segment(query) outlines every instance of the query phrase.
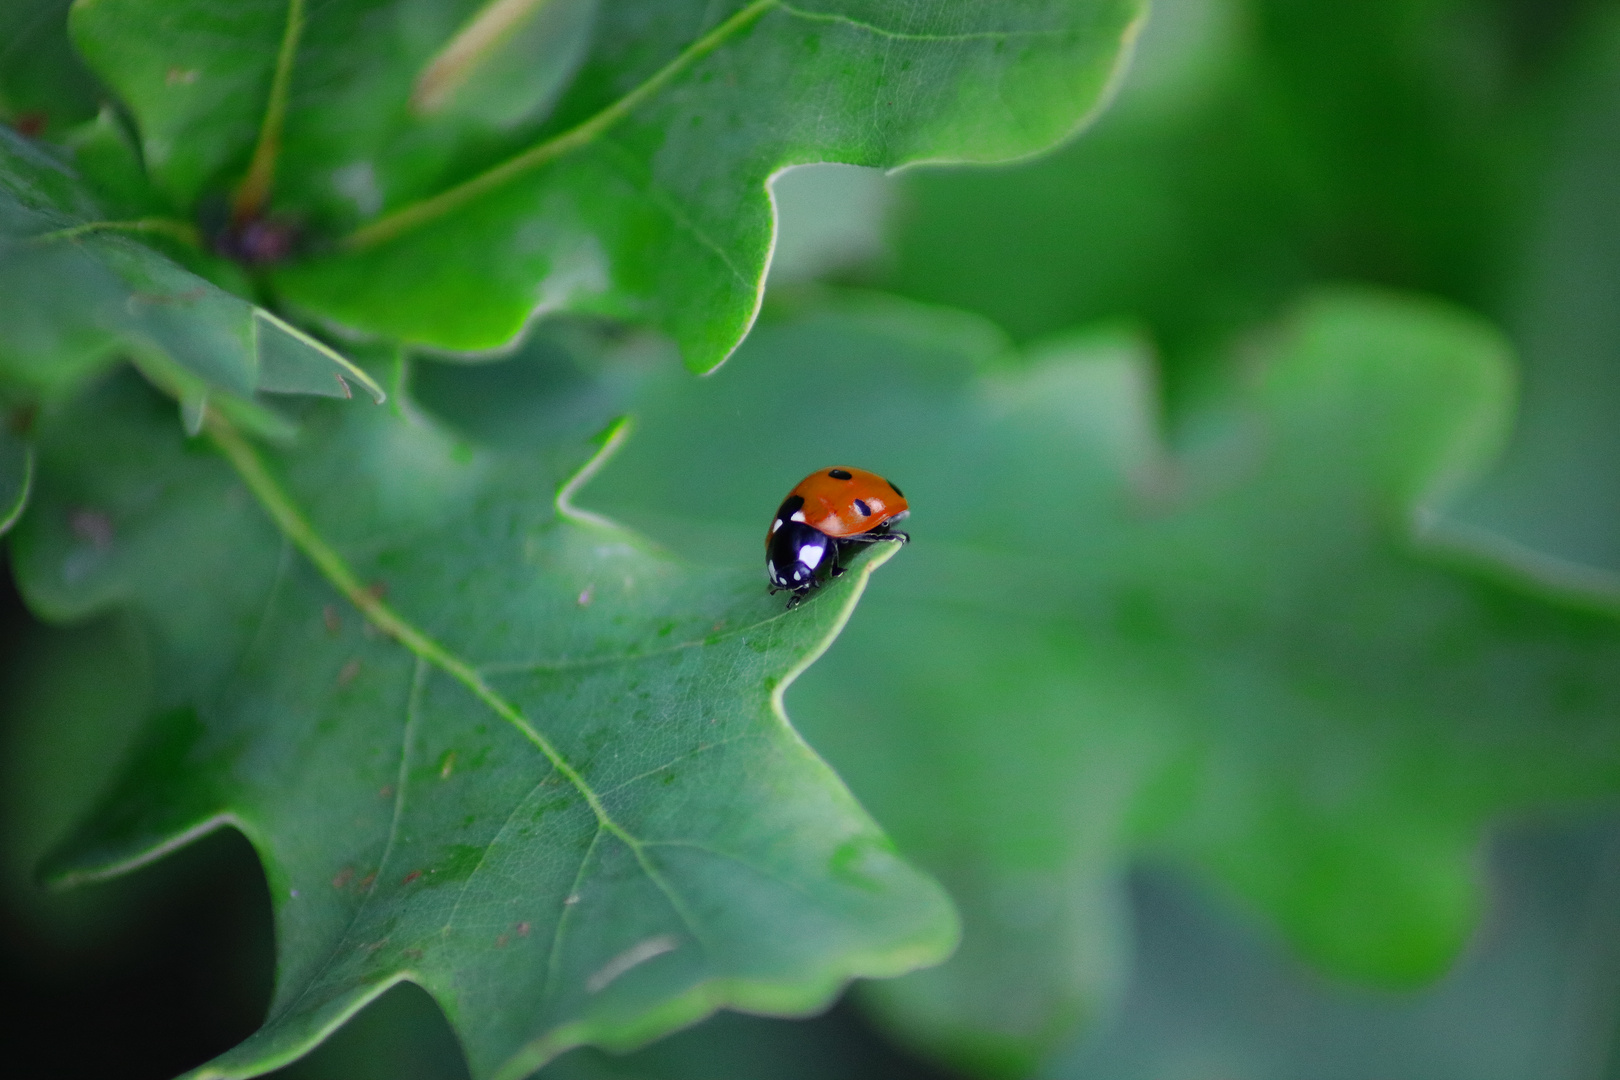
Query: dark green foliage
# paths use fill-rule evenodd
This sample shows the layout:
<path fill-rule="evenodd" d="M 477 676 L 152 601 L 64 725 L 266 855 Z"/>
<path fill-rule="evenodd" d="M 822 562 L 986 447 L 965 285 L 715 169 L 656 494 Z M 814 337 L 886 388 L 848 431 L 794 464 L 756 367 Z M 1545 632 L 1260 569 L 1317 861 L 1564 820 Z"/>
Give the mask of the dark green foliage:
<path fill-rule="evenodd" d="M 0 868 L 19 915 L 51 941 L 122 933 L 108 896 L 159 895 L 191 865 L 158 857 L 212 830 L 239 829 L 263 865 L 278 968 L 263 1027 L 193 1075 L 553 1077 L 559 1080 L 924 1076 L 917 1056 L 980 1076 L 1382 1076 L 1598 1074 L 1610 920 L 1586 918 L 1584 967 L 1558 932 L 1525 947 L 1524 980 L 1471 981 L 1498 928 L 1574 922 L 1566 907 L 1491 889 L 1483 838 L 1504 815 L 1611 800 L 1620 788 L 1620 497 L 1615 496 L 1616 13 L 1598 0 L 1160 0 L 1129 77 L 1141 0 L 241 0 L 0 0 L 0 532 L 29 611 L 10 665 Z M 759 534 L 793 479 L 837 462 L 890 474 L 911 497 L 913 544 L 870 552 L 794 611 L 764 591 Z M 1267 966 L 1219 943 L 1167 965 L 1154 891 L 1125 884 L 1146 859 L 1280 933 L 1295 957 Z M 1481 1002 L 1467 1023 L 1311 1004 L 1409 992 L 1438 979 Z M 723 1017 L 624 1058 L 614 1056 L 725 1007 L 789 1017 L 823 1008 L 853 978 L 875 979 L 814 1025 Z M 1491 1023 L 1491 1011 L 1547 1009 L 1543 981 L 1580 968 L 1569 1023 Z M 751 334 L 784 208 L 805 194 L 766 321 Z M 1010 162 L 1005 168 L 827 172 L 782 170 L 825 160 L 877 166 Z M 829 291 L 810 279 L 829 270 L 912 299 Z M 50 902 L 20 884 L 35 866 L 56 886 L 110 881 Z M 1312 1023 L 1380 1048 L 1336 1057 Z M 1606 897 L 1599 842 L 1579 880 Z M 1111 104 L 1093 132 L 1033 161 Z M 1220 1003 L 1177 996 L 1230 983 Z"/>

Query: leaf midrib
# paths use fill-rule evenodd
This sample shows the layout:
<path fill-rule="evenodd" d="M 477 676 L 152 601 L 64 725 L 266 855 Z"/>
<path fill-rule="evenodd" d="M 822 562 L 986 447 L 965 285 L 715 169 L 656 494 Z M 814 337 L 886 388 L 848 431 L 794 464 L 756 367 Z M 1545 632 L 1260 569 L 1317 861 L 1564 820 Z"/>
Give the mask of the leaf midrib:
<path fill-rule="evenodd" d="M 643 842 L 612 818 L 597 793 L 551 742 L 513 705 L 491 687 L 477 669 L 412 624 L 361 583 L 339 553 L 326 542 L 271 473 L 254 448 L 225 417 L 210 408 L 206 417 L 207 431 L 278 528 L 344 597 L 381 631 L 396 640 L 418 658 L 450 675 L 536 747 L 560 775 L 567 779 L 591 809 L 601 828 L 625 844 L 632 852 L 642 870 L 666 898 L 697 940 L 696 923 L 680 897 L 648 857 Z"/>
<path fill-rule="evenodd" d="M 279 157 L 289 98 L 294 62 L 304 27 L 304 0 L 289 0 L 287 18 L 278 52 L 265 113 L 249 167 L 232 200 L 232 219 L 239 223 L 258 217 L 269 200 Z"/>
<path fill-rule="evenodd" d="M 1057 36 L 1066 32 L 1062 28 L 976 31 L 954 34 L 923 34 L 893 30 L 837 13 L 808 11 L 784 0 L 755 0 L 691 44 L 642 83 L 573 128 L 549 138 L 463 182 L 431 196 L 412 202 L 359 228 L 337 241 L 337 251 L 358 252 L 373 248 L 442 217 L 503 184 L 591 142 L 667 85 L 671 80 L 773 8 L 800 20 L 843 25 L 891 40 L 947 44 L 1026 37 Z M 278 51 L 268 100 L 249 167 L 232 200 L 233 218 L 239 222 L 257 216 L 269 200 L 279 157 L 295 61 L 305 25 L 304 0 L 289 0 L 287 18 Z M 159 228 L 145 221 L 138 223 L 94 223 L 93 227 L 177 232 L 175 222 Z M 733 273 L 738 273 L 718 247 L 708 242 Z"/>
<path fill-rule="evenodd" d="M 350 233 L 337 244 L 342 251 L 361 251 L 372 248 L 451 212 L 488 191 L 592 141 L 664 87 L 673 78 L 771 9 L 780 6 L 780 0 L 755 0 L 690 45 L 641 84 L 572 129 L 545 140 L 474 177 L 437 194 L 402 207 Z"/>
<path fill-rule="evenodd" d="M 463 205 L 521 175 L 589 143 L 667 85 L 675 77 L 773 8 L 801 20 L 844 25 L 891 40 L 951 44 L 975 41 L 995 41 L 1018 37 L 1060 36 L 1068 31 L 1058 28 L 1021 31 L 977 31 L 958 34 L 915 34 L 892 30 L 835 13 L 807 11 L 783 0 L 756 0 L 705 34 L 638 86 L 575 127 L 550 138 L 453 187 L 407 205 L 355 230 L 338 242 L 338 250 L 356 252 L 373 248 L 452 212 Z"/>

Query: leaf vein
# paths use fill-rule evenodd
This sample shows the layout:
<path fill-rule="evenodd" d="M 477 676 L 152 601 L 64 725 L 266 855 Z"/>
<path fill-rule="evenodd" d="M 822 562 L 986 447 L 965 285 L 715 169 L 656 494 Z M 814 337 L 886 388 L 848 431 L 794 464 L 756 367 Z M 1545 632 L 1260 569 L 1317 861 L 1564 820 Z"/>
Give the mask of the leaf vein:
<path fill-rule="evenodd" d="M 699 851 L 736 864 L 761 876 L 776 882 L 805 898 L 814 902 L 818 899 L 799 884 L 775 871 L 761 866 L 741 856 L 694 842 L 669 840 L 670 841 L 647 841 L 645 846 L 652 847 L 683 848 Z"/>
<path fill-rule="evenodd" d="M 395 798 L 388 834 L 376 873 L 381 878 L 394 848 L 404 808 L 410 748 L 415 729 L 422 689 L 425 685 L 427 668 L 423 660 L 418 657 L 413 674 L 411 690 L 407 700 L 405 720 L 402 726 L 400 760 L 395 789 Z M 375 892 L 375 887 L 367 890 L 322 963 L 310 976 L 298 993 L 273 1015 L 280 1016 L 290 1015 L 299 1003 L 318 985 L 321 976 L 346 953 L 343 946 L 352 939 L 355 929 L 370 906 Z"/>
<path fill-rule="evenodd" d="M 547 139 L 472 178 L 432 196 L 406 205 L 356 230 L 338 243 L 341 249 L 352 251 L 369 249 L 430 222 L 532 170 L 588 144 L 657 93 L 683 71 L 724 44 L 726 40 L 763 16 L 767 11 L 779 5 L 780 0 L 755 0 L 694 42 L 641 84 L 575 127 Z"/>
<path fill-rule="evenodd" d="M 579 889 L 585 877 L 587 868 L 603 831 L 599 826 L 587 846 L 573 880 L 564 896 L 547 958 L 546 969 L 539 998 L 543 1008 L 547 1001 L 555 980 L 567 922 L 575 904 Z"/>
<path fill-rule="evenodd" d="M 609 815 L 600 798 L 583 777 L 517 707 L 495 691 L 472 666 L 398 614 L 374 592 L 364 587 L 342 557 L 320 534 L 284 490 L 251 445 L 224 416 L 210 408 L 206 420 L 211 437 L 237 471 L 269 517 L 339 591 L 376 626 L 424 661 L 436 666 L 461 683 L 498 716 L 519 731 L 582 796 L 603 829 L 623 842 L 631 851 L 641 869 L 665 897 L 697 943 L 707 949 L 697 923 L 684 902 L 647 855 L 644 844 Z"/>
<path fill-rule="evenodd" d="M 547 671 L 564 671 L 595 667 L 605 667 L 659 657 L 686 650 L 715 644 L 742 634 L 761 629 L 789 616 L 790 612 L 785 609 L 776 614 L 752 623 L 707 635 L 703 638 L 675 643 L 655 650 L 571 659 L 494 661 L 479 665 L 477 670 L 488 675 L 518 674 Z"/>
<path fill-rule="evenodd" d="M 659 765 L 630 777 L 599 794 L 606 799 L 627 787 L 640 781 L 656 775 L 678 763 L 692 759 L 709 751 L 729 744 L 748 740 L 766 738 L 763 732 L 747 732 L 701 745 L 689 751 L 679 754 Z"/>
<path fill-rule="evenodd" d="M 274 523 L 308 557 L 335 588 L 381 630 L 418 656 L 452 676 L 502 719 L 521 732 L 580 793 L 606 828 L 632 844 L 635 840 L 607 815 L 591 786 L 516 706 L 497 693 L 472 666 L 407 620 L 361 582 L 339 553 L 321 536 L 266 467 L 256 451 L 223 415 L 211 409 L 206 417 L 210 434 Z"/>
<path fill-rule="evenodd" d="M 531 800 L 546 787 L 552 774 L 548 772 L 520 799 L 516 801 L 501 825 L 485 844 L 477 862 L 463 881 L 443 927 L 441 933 L 446 935 L 450 933 L 461 905 L 474 880 L 482 869 L 490 854 L 522 810 L 529 805 Z M 602 827 L 599 822 L 598 831 Z"/>
<path fill-rule="evenodd" d="M 952 34 L 927 34 L 898 31 L 853 18 L 841 13 L 808 11 L 783 0 L 778 0 L 777 6 L 787 15 L 808 21 L 840 24 L 894 41 L 951 44 L 978 41 L 999 41 L 1021 38 L 1065 36 L 1073 32 L 1066 28 L 1052 28 L 1021 30 L 996 30 L 974 31 Z"/>
<path fill-rule="evenodd" d="M 627 149 L 604 135 L 598 145 L 615 150 L 616 154 L 604 156 L 604 160 L 618 159 L 617 164 L 621 171 L 640 187 L 641 193 L 647 202 L 661 211 L 680 228 L 692 236 L 716 258 L 747 291 L 752 292 L 756 286 L 733 261 L 725 249 L 686 214 L 676 199 L 656 183 L 651 173 L 638 167 L 639 163 Z"/>

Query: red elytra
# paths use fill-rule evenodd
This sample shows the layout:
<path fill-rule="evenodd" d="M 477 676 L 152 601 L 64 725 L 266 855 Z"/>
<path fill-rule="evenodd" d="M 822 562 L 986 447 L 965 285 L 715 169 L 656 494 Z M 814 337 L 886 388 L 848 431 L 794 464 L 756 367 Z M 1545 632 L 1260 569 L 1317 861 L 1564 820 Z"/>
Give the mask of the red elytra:
<path fill-rule="evenodd" d="M 905 497 L 892 483 L 876 473 L 852 467 L 842 466 L 818 470 L 808 475 L 791 490 L 787 498 L 802 497 L 803 504 L 799 511 L 805 524 L 831 537 L 842 538 L 861 535 L 906 515 L 909 508 Z M 766 542 L 768 546 L 774 529 L 767 533 Z"/>

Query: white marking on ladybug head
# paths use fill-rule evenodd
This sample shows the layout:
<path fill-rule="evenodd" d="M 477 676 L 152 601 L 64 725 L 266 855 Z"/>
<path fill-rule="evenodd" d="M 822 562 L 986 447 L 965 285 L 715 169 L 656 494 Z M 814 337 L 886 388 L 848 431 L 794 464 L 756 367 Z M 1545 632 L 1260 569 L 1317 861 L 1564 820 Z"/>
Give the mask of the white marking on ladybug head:
<path fill-rule="evenodd" d="M 778 531 L 782 523 L 782 519 L 778 518 L 772 522 L 770 529 L 770 533 L 773 534 Z"/>
<path fill-rule="evenodd" d="M 790 520 L 796 522 L 803 523 L 807 520 L 802 510 L 796 512 L 791 516 Z"/>
<path fill-rule="evenodd" d="M 799 560 L 812 570 L 818 566 L 824 554 L 825 548 L 819 545 L 807 545 L 799 551 Z"/>

